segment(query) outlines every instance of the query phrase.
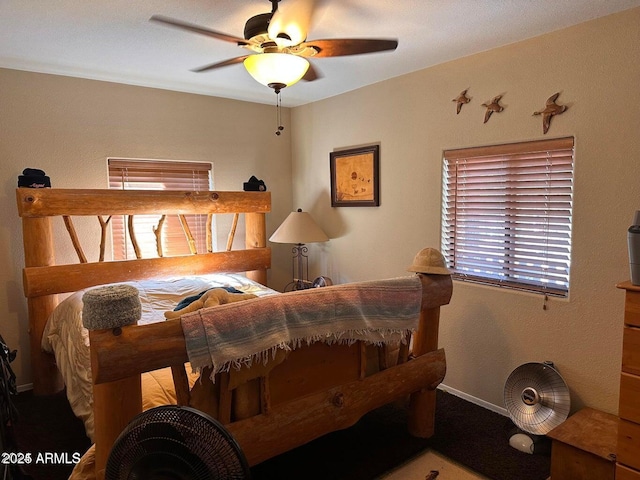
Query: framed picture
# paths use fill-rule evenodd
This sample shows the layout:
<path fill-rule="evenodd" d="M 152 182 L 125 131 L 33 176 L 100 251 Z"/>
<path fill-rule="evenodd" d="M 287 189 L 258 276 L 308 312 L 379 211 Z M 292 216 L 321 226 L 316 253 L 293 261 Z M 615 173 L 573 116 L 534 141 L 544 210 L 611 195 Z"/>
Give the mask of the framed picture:
<path fill-rule="evenodd" d="M 379 144 L 369 146 L 337 151 L 330 153 L 331 197 L 331 207 L 352 206 L 356 207 L 365 206 L 379 206 Z"/>

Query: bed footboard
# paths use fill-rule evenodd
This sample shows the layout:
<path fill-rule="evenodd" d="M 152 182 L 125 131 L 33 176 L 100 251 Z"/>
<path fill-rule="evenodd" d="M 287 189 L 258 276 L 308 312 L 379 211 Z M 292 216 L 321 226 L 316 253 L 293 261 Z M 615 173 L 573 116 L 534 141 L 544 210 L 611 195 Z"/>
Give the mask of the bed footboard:
<path fill-rule="evenodd" d="M 441 349 L 426 354 L 401 365 L 395 366 L 363 379 L 354 381 L 288 402 L 266 414 L 261 414 L 225 425 L 241 446 L 250 465 L 254 465 L 311 441 L 325 434 L 352 426 L 366 413 L 387 404 L 406 397 L 413 392 L 434 391 L 444 378 L 446 369 L 445 351 Z M 436 410 L 430 411 L 423 408 L 415 408 L 413 403 L 411 408 L 413 421 L 419 424 L 433 424 L 432 417 Z"/>
<path fill-rule="evenodd" d="M 218 417 L 240 444 L 250 464 L 254 465 L 333 431 L 352 426 L 367 412 L 397 400 L 410 398 L 408 430 L 414 436 L 427 437 L 433 435 L 435 410 L 435 390 L 444 378 L 446 370 L 445 352 L 437 347 L 440 307 L 449 303 L 452 292 L 451 276 L 418 274 L 422 284 L 422 297 L 419 325 L 413 336 L 413 351 L 397 364 L 366 376 L 364 345 L 337 347 L 351 348 L 353 353 L 344 356 L 349 365 L 334 365 L 334 372 L 311 373 L 315 367 L 307 361 L 295 363 L 293 354 L 317 344 L 294 350 L 282 365 L 289 377 L 305 378 L 305 383 L 318 382 L 319 386 L 297 395 L 291 387 L 275 380 L 279 366 L 271 372 L 262 373 L 259 379 L 260 412 L 245 419 L 234 419 L 227 413 Z M 141 411 L 140 376 L 142 372 L 170 366 L 175 369 L 181 368 L 188 359 L 185 338 L 178 319 L 158 324 L 122 327 L 111 330 L 95 330 L 90 333 L 95 402 L 95 448 L 97 477 L 101 479 L 113 442 L 132 418 Z M 218 375 L 221 410 L 229 407 L 233 393 L 228 387 L 229 374 L 223 373 Z M 336 362 L 334 352 L 330 357 L 314 353 L 311 360 L 317 364 Z M 333 382 L 334 373 L 351 370 L 354 375 Z"/>

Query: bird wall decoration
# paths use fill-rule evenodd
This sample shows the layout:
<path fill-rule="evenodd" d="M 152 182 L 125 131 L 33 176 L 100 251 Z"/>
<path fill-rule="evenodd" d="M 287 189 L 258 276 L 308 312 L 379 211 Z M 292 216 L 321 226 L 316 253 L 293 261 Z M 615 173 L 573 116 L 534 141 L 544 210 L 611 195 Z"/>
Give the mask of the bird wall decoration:
<path fill-rule="evenodd" d="M 543 123 L 543 134 L 546 134 L 548 131 L 550 126 L 551 118 L 556 115 L 563 113 L 568 107 L 565 105 L 559 105 L 555 102 L 561 92 L 558 92 L 553 95 L 547 99 L 545 108 L 541 110 L 533 112 L 533 115 L 542 115 Z"/>
<path fill-rule="evenodd" d="M 470 103 L 470 99 L 466 94 L 468 90 L 469 89 L 466 89 L 460 93 L 457 97 L 451 101 L 456 102 L 457 106 L 456 107 L 456 114 L 459 114 L 464 103 L 465 104 Z"/>
<path fill-rule="evenodd" d="M 486 123 L 494 112 L 502 112 L 505 108 L 499 104 L 499 102 L 503 95 L 498 95 L 492 99 L 490 103 L 483 103 L 482 106 L 486 108 L 484 119 L 484 123 Z"/>

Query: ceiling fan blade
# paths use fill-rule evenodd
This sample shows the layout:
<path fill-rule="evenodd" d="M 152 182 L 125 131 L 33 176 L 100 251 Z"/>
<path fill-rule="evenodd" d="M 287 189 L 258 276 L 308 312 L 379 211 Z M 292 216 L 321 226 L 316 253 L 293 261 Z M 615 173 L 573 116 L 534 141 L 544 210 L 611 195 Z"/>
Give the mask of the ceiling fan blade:
<path fill-rule="evenodd" d="M 395 50 L 398 45 L 398 41 L 394 39 L 328 39 L 324 40 L 317 40 L 306 42 L 300 45 L 301 48 L 310 47 L 318 52 L 313 57 L 328 57 L 343 56 L 378 52 Z"/>
<path fill-rule="evenodd" d="M 200 34 L 212 37 L 221 40 L 237 44 L 242 46 L 250 44 L 247 40 L 203 27 L 193 24 L 174 19 L 160 15 L 153 15 L 149 20 L 191 31 Z"/>
<path fill-rule="evenodd" d="M 198 73 L 231 65 L 237 64 L 238 63 L 242 63 L 249 55 L 246 55 L 238 57 L 232 58 L 224 61 L 211 64 L 196 68 L 191 70 Z"/>
<path fill-rule="evenodd" d="M 292 46 L 297 45 L 306 40 L 314 10 L 316 6 L 316 0 L 298 0 L 294 1 L 283 2 L 274 13 L 268 27 L 268 36 L 280 46 Z"/>
<path fill-rule="evenodd" d="M 323 75 L 310 63 L 306 73 L 305 74 L 302 78 L 301 80 L 308 81 L 313 81 L 322 78 Z"/>

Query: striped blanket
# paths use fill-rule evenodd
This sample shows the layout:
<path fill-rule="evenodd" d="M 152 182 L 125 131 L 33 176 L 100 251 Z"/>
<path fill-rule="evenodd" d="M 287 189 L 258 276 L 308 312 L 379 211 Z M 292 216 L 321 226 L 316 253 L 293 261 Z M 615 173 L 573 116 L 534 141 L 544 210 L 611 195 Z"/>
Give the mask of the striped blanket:
<path fill-rule="evenodd" d="M 183 315 L 181 319 L 189 358 L 194 371 L 199 372 L 205 367 L 212 367 L 212 376 L 231 367 L 238 368 L 256 361 L 266 362 L 275 355 L 277 349 L 291 350 L 303 345 L 320 341 L 328 343 L 352 343 L 361 340 L 374 344 L 390 343 L 404 341 L 406 332 L 416 329 L 418 324 L 422 294 L 422 285 L 417 275 L 384 280 L 361 282 L 290 292 L 207 308 Z"/>

